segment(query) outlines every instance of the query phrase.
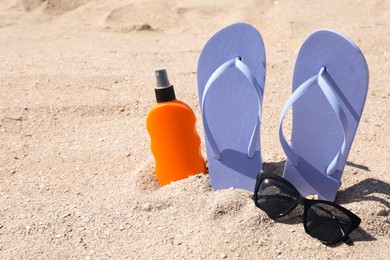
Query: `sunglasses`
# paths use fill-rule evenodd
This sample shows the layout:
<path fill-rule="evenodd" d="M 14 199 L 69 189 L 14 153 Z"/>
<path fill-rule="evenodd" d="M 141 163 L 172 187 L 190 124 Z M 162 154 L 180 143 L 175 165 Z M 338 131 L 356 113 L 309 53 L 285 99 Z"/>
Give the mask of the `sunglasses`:
<path fill-rule="evenodd" d="M 254 199 L 255 205 L 264 211 L 270 218 L 275 219 L 282 217 L 288 214 L 300 204 L 304 206 L 303 222 L 306 233 L 326 244 L 331 244 L 347 240 L 350 233 L 359 226 L 361 219 L 357 216 L 345 208 L 332 202 L 321 200 L 311 200 L 304 198 L 292 184 L 283 178 L 276 175 L 262 172 L 258 174 L 254 194 Z"/>

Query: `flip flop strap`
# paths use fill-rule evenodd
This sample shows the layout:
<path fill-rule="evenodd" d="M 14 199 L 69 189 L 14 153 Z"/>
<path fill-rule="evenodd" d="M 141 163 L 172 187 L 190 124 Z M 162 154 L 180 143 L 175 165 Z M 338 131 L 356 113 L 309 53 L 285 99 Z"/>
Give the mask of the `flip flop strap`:
<path fill-rule="evenodd" d="M 334 88 L 325 77 L 327 76 L 324 74 L 326 71 L 325 67 L 322 67 L 317 75 L 310 78 L 299 86 L 292 94 L 285 104 L 284 108 L 283 108 L 279 123 L 279 138 L 283 149 L 288 159 L 294 167 L 298 167 L 299 163 L 299 160 L 297 155 L 291 146 L 287 141 L 283 133 L 283 120 L 287 112 L 292 105 L 303 96 L 310 87 L 317 84 L 321 89 L 327 100 L 335 113 L 342 128 L 343 132 L 343 142 L 339 150 L 329 165 L 326 170 L 326 175 L 332 175 L 337 170 L 340 160 L 343 156 L 345 152 L 346 144 L 346 140 L 348 139 L 349 131 L 348 119 L 344 111 L 340 101 L 335 91 L 333 90 Z"/>
<path fill-rule="evenodd" d="M 214 71 L 206 83 L 202 97 L 201 107 L 201 111 L 202 115 L 204 128 L 206 137 L 208 141 L 214 157 L 219 160 L 221 157 L 221 152 L 217 145 L 209 127 L 206 116 L 205 100 L 208 92 L 210 88 L 216 80 L 230 68 L 235 67 L 246 77 L 255 91 L 258 103 L 258 116 L 257 121 L 252 132 L 251 138 L 247 150 L 247 154 L 249 158 L 253 158 L 256 151 L 256 144 L 259 140 L 259 136 L 261 117 L 262 88 L 251 71 L 247 65 L 242 62 L 240 58 L 234 58 L 224 63 Z"/>

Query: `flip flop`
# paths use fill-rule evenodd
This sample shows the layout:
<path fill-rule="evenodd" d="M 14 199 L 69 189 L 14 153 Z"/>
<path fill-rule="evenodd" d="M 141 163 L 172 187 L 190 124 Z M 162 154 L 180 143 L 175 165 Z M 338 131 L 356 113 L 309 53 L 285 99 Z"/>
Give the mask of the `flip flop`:
<path fill-rule="evenodd" d="M 369 77 L 368 66 L 360 49 L 349 39 L 337 32 L 325 29 L 316 31 L 307 38 L 300 49 L 295 66 L 292 88 L 292 95 L 285 104 L 280 120 L 279 129 L 279 136 L 281 144 L 287 158 L 283 177 L 288 180 L 300 191 L 303 196 L 318 195 L 319 199 L 334 201 L 345 165 L 362 113 L 367 94 Z M 282 128 L 283 118 L 290 107 L 292 107 L 292 125 L 291 144 L 289 144 L 283 134 Z"/>
<path fill-rule="evenodd" d="M 261 111 L 265 77 L 265 54 L 264 45 L 260 33 L 249 24 L 240 23 L 228 26 L 215 34 L 206 44 L 201 53 L 198 64 L 198 91 L 205 136 L 209 173 L 211 184 L 215 189 L 224 189 L 232 187 L 245 189 L 253 192 L 257 173 L 261 170 L 260 133 Z"/>

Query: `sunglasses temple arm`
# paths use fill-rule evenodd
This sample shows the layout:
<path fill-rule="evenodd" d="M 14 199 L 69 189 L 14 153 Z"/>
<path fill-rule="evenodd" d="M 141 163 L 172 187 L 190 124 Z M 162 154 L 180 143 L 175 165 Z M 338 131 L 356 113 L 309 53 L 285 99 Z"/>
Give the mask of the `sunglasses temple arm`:
<path fill-rule="evenodd" d="M 353 243 L 353 242 L 349 236 L 346 236 L 343 240 L 343 242 L 347 244 L 348 245 L 352 245 Z"/>

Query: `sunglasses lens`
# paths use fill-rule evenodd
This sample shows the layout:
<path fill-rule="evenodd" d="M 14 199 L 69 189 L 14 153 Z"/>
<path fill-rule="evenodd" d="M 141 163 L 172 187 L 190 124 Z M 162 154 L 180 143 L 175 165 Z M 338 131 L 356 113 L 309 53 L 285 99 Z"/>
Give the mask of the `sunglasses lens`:
<path fill-rule="evenodd" d="M 329 204 L 323 203 L 315 203 L 308 208 L 306 215 L 306 219 L 305 223 L 307 231 L 310 235 L 324 242 L 329 243 L 333 243 L 341 240 L 349 230 L 351 226 L 351 220 L 347 215 L 337 208 Z"/>
<path fill-rule="evenodd" d="M 257 191 L 257 203 L 261 209 L 265 211 L 269 217 L 274 218 L 280 217 L 292 210 L 297 204 L 296 203 L 298 196 L 294 190 L 284 183 L 280 181 L 270 178 L 266 178 L 261 182 Z"/>

